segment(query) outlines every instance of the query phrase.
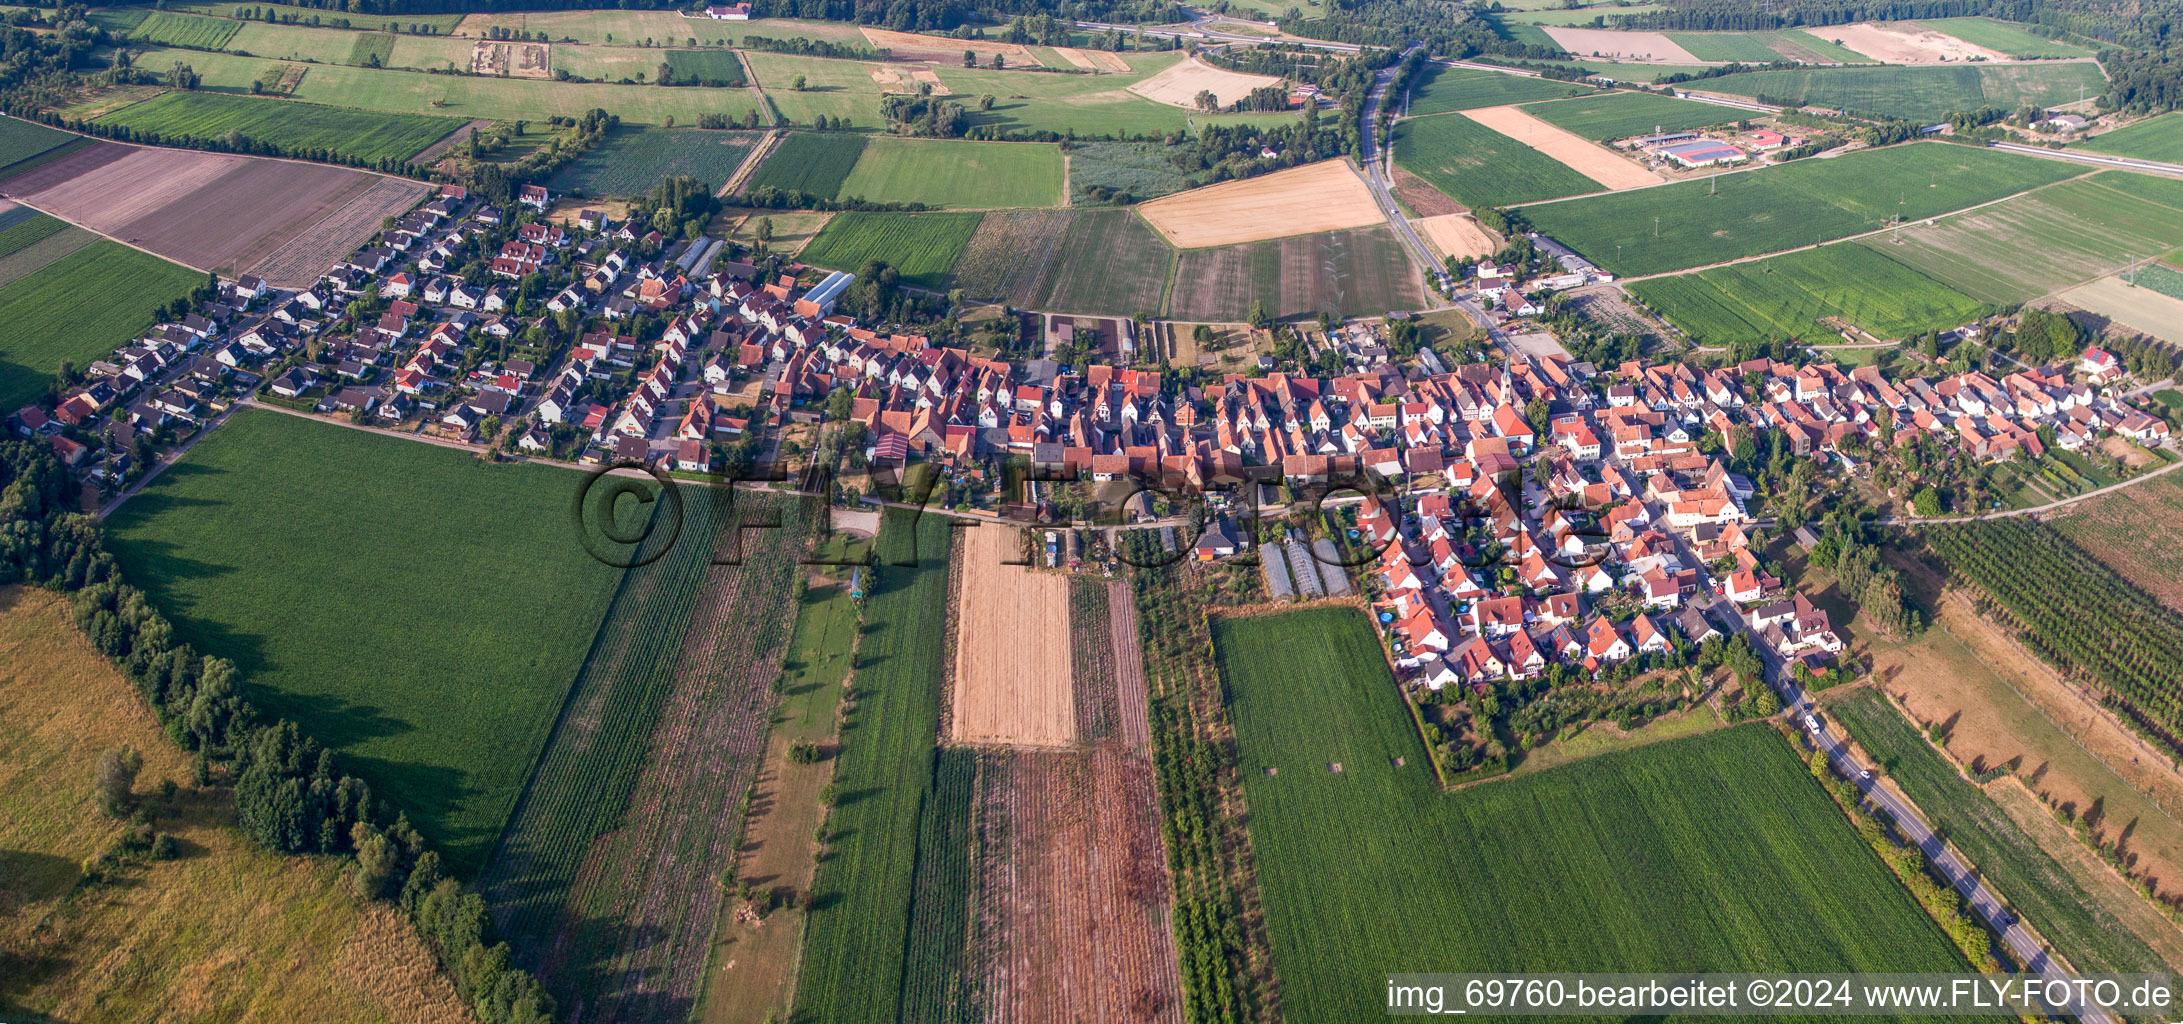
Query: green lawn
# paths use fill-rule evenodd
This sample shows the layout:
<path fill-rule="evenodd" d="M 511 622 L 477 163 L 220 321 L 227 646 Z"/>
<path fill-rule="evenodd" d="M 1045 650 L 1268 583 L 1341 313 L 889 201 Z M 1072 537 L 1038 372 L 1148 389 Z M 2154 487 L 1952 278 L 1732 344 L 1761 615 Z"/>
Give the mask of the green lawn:
<path fill-rule="evenodd" d="M 201 273 L 112 241 L 100 240 L 66 255 L 34 273 L 0 287 L 0 409 L 9 413 L 42 395 L 66 361 L 80 370 L 128 341 L 152 323 L 158 309 L 205 281 Z M 87 301 L 86 296 L 103 296 L 99 301 Z"/>
<path fill-rule="evenodd" d="M 724 113 L 739 119 L 758 102 L 749 90 L 557 82 L 541 79 L 439 75 L 416 71 L 308 64 L 293 97 L 322 104 L 401 113 L 434 114 L 463 118 L 542 120 L 551 115 L 579 117 L 591 109 L 604 109 L 630 123 L 661 124 L 671 115 L 678 124 L 695 125 L 702 113 Z M 179 61 L 191 65 L 203 78 L 203 89 L 247 94 L 251 82 L 276 71 L 281 65 L 263 58 L 155 48 L 138 57 L 143 67 L 160 69 Z"/>
<path fill-rule="evenodd" d="M 2077 148 L 2155 161 L 2183 161 L 2183 111 L 2171 111 L 2122 128 L 2096 135 L 2077 144 Z"/>
<path fill-rule="evenodd" d="M 838 189 L 841 196 L 888 202 L 915 202 L 942 208 L 995 208 L 1056 206 L 1062 204 L 1063 157 L 1055 144 L 983 142 L 875 137 L 864 147 L 851 172 Z"/>
<path fill-rule="evenodd" d="M 1869 688 L 1827 706 L 1861 746 L 1882 763 L 1883 770 L 1951 842 L 1959 848 L 1988 882 L 2082 973 L 2157 973 L 2168 969 L 2157 955 L 1982 791 L 1934 750 L 1908 721 L 1877 692 Z"/>
<path fill-rule="evenodd" d="M 222 138 L 230 133 L 291 146 L 321 148 L 338 155 L 370 161 L 393 158 L 405 161 L 465 124 L 458 118 L 382 113 L 294 101 L 191 91 L 174 91 L 118 110 L 99 119 L 99 123 L 130 128 L 146 139 L 157 139 L 177 144 Z"/>
<path fill-rule="evenodd" d="M 1601 191 L 1602 185 L 1521 142 L 1456 112 L 1402 121 L 1393 130 L 1393 160 L 1463 205 L 1472 208 L 1513 205 L 1532 201 Z"/>
<path fill-rule="evenodd" d="M 1525 213 L 1540 230 L 1623 276 L 1649 275 L 1809 245 L 1884 227 L 1891 217 L 1921 220 L 2084 173 L 2058 161 L 1943 143 L 1921 142 L 1853 153 L 1835 159 L 1815 159 L 1525 208 Z"/>
<path fill-rule="evenodd" d="M 2007 65 L 1888 66 L 1757 71 L 1694 82 L 1693 88 L 1791 105 L 1808 105 L 1904 118 L 1939 119 L 1947 114 L 1990 106 L 2011 110 L 2028 103 L 2051 106 L 2104 92 L 2106 83 L 2095 64 L 2079 62 Z"/>
<path fill-rule="evenodd" d="M 1564 767 L 1450 793 L 1441 790 L 1367 621 L 1351 608 L 1215 620 L 1213 640 L 1235 732 L 1237 771 L 1250 809 L 1249 829 L 1285 1018 L 1301 1022 L 1362 1021 L 1385 1013 L 1381 978 L 1399 971 L 1961 971 L 1964 964 L 1946 938 L 1857 836 L 1784 738 L 1766 726 L 1745 726 L 1603 755 Z"/>
<path fill-rule="evenodd" d="M 504 823 L 589 646 L 621 573 L 590 558 L 571 524 L 570 507 L 583 475 L 535 465 L 495 465 L 464 453 L 266 411 L 243 411 L 215 431 L 109 519 L 108 539 L 132 578 L 198 650 L 232 659 L 244 671 L 250 697 L 268 714 L 294 719 L 413 820 L 465 874 L 478 864 Z"/>
<path fill-rule="evenodd" d="M 1962 325 L 1985 310 L 1981 303 L 1858 244 L 1839 244 L 1687 275 L 1641 280 L 1630 287 L 1656 311 L 1700 343 L 1712 345 L 1786 337 L 1823 341 L 1835 340 L 1836 330 L 1818 322 L 1825 317 L 1839 317 L 1884 340 Z"/>
<path fill-rule="evenodd" d="M 1421 75 L 1413 91 L 1407 113 L 1416 116 L 1539 100 L 1564 98 L 1594 92 L 1592 87 L 1569 82 L 1490 71 L 1432 65 Z"/>
<path fill-rule="evenodd" d="M 817 266 L 854 272 L 871 260 L 882 260 L 897 270 L 903 284 L 934 290 L 942 288 L 981 216 L 975 213 L 882 213 L 850 212 L 835 216 L 799 254 L 801 261 Z"/>
<path fill-rule="evenodd" d="M 1634 91 L 1616 91 L 1595 96 L 1524 105 L 1523 110 L 1540 119 L 1589 139 L 1600 141 L 1652 134 L 1657 131 L 1678 131 L 1735 122 L 1739 112 L 1715 105 Z"/>

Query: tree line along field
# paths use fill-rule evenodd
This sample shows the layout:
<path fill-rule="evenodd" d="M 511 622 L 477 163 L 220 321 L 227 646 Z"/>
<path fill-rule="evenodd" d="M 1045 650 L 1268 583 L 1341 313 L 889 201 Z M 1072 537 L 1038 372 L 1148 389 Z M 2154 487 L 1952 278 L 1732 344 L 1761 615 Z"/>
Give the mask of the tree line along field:
<path fill-rule="evenodd" d="M 269 715 L 293 719 L 417 825 L 461 875 L 474 871 L 501 829 L 591 641 L 621 573 L 590 558 L 569 526 L 569 505 L 581 477 L 543 466 L 487 464 L 465 454 L 267 411 L 243 410 L 188 453 L 108 520 L 108 537 L 117 557 L 187 643 L 237 663 L 252 700 Z"/>
<path fill-rule="evenodd" d="M 550 188 L 587 197 L 647 195 L 656 184 L 670 176 L 690 176 L 717 189 L 731 178 L 763 137 L 761 133 L 688 128 L 637 127 L 617 127 L 593 149 L 566 166 L 549 181 Z"/>
<path fill-rule="evenodd" d="M 356 899 L 340 860 L 283 856 L 263 849 L 234 826 L 233 801 L 224 787 L 190 787 L 191 757 L 162 732 L 133 684 L 76 629 L 68 596 L 26 587 L 0 589 L 0 748 L 7 749 L 7 772 L 0 774 L 0 849 L 7 850 L 0 876 L 0 945 L 10 965 L 0 976 L 0 1000 L 17 1020 L 147 1021 L 178 1012 L 178 987 L 194 1007 L 217 1007 L 220 1019 L 246 1024 L 289 1021 L 434 1022 L 468 1019 L 468 1011 L 400 911 Z M 101 752 L 125 744 L 135 747 L 145 759 L 135 789 L 160 831 L 177 838 L 183 857 L 109 867 L 110 883 L 84 880 L 80 868 L 111 848 L 132 826 L 98 810 L 94 781 Z M 163 779 L 183 784 L 172 798 L 158 794 Z"/>
<path fill-rule="evenodd" d="M 1754 170 L 1527 207 L 1523 211 L 1536 228 L 1624 277 L 1658 274 L 1810 245 L 1879 229 L 1896 217 L 1917 221 L 2084 174 L 2084 170 L 2040 158 L 1935 142 L 1920 142 L 1858 152 L 1832 159 L 1808 159 Z"/>
<path fill-rule="evenodd" d="M 1978 301 L 1885 257 L 1874 249 L 1854 244 L 1838 244 L 1686 275 L 1645 279 L 1630 284 L 1630 290 L 1699 344 L 1718 345 L 1786 337 L 1808 339 L 1834 334 L 1836 329 L 1818 323 L 1824 317 L 1838 317 L 1884 340 L 1959 326 L 1987 309 Z"/>
<path fill-rule="evenodd" d="M 879 260 L 895 268 L 903 284 L 935 291 L 944 288 L 952 270 L 981 218 L 977 213 L 896 213 L 850 212 L 835 216 L 798 255 L 803 262 L 830 269 L 857 271 L 869 261 Z"/>
<path fill-rule="evenodd" d="M 973 299 L 1000 301 L 1015 307 L 1076 313 L 1127 316 L 1140 312 L 1160 313 L 1175 263 L 1175 251 L 1144 221 L 1130 210 L 1052 210 L 995 211 L 983 215 L 955 267 L 951 284 Z"/>
<path fill-rule="evenodd" d="M 1826 706 L 1949 842 L 1959 848 L 1987 882 L 2081 973 L 2159 973 L 2169 969 L 2156 952 L 2137 936 L 1983 792 L 1931 747 L 1912 725 L 1875 689 L 1867 688 Z"/>
<path fill-rule="evenodd" d="M 1603 186 L 1566 165 L 1458 112 L 1400 121 L 1393 128 L 1393 155 L 1395 162 L 1468 208 L 1497 207 L 1601 191 Z"/>
<path fill-rule="evenodd" d="M 1539 119 L 1596 142 L 1661 132 L 1681 131 L 1734 122 L 1740 113 L 1719 106 L 1643 92 L 1615 91 L 1593 96 L 1522 105 L 1521 109 Z"/>
<path fill-rule="evenodd" d="M 2183 181 L 2119 171 L 2104 171 L 1926 224 L 1918 221 L 1861 242 L 1981 301 L 1999 304 L 2019 303 L 2113 273 L 2132 260 L 2170 248 L 2183 234 Z M 2024 259 L 2025 253 L 2038 253 L 2038 259 Z"/>
<path fill-rule="evenodd" d="M 731 896 L 720 880 L 730 874 L 749 792 L 763 757 L 794 604 L 794 585 L 808 520 L 795 500 L 717 488 L 687 489 L 682 534 L 654 561 L 625 573 L 480 882 L 502 934 L 571 1018 L 674 1022 L 687 1020 L 697 1002 L 715 929 Z M 778 522 L 778 531 L 737 541 L 740 522 Z M 741 564 L 722 564 L 732 552 Z"/>
<path fill-rule="evenodd" d="M 65 362 L 80 369 L 105 356 L 149 325 L 159 309 L 205 281 L 200 273 L 113 241 L 99 240 L 64 255 L 36 271 L 0 287 L 0 407 L 16 409 L 43 394 Z"/>
<path fill-rule="evenodd" d="M 957 818 L 928 809 L 949 780 L 941 777 L 943 760 L 936 748 L 946 653 L 944 639 L 949 586 L 946 564 L 950 532 L 941 519 L 888 509 L 878 540 L 878 566 L 870 572 L 863 631 L 848 708 L 842 720 L 834 784 L 845 797 L 828 815 L 797 989 L 797 1017 L 821 1021 L 902 1020 L 913 922 L 940 909 L 928 898 L 924 911 L 915 910 L 921 859 L 930 856 L 941 862 L 961 851 L 926 849 L 926 841 L 954 843 L 963 836 L 946 826 Z M 946 952 L 919 947 L 919 957 Z"/>
<path fill-rule="evenodd" d="M 1455 68 L 1433 65 L 1425 72 L 1413 88 L 1406 111 L 1411 117 L 1485 107 L 1563 98 L 1595 92 L 1592 87 L 1568 82 L 1465 68 Z"/>
<path fill-rule="evenodd" d="M 1709 79 L 1693 84 L 1699 91 L 1729 94 L 1769 102 L 1924 120 L 1989 106 L 2012 110 L 2029 103 L 2048 107 L 2104 92 L 2106 82 L 2095 63 L 2073 62 L 2011 65 L 1889 66 L 1810 68 L 1748 72 Z"/>
<path fill-rule="evenodd" d="M 1300 1021 L 1361 1020 L 1386 1011 L 1377 985 L 1357 981 L 1427 963 L 1442 971 L 1961 971 L 1965 966 L 1949 940 L 1859 838 L 1783 736 L 1767 726 L 1732 728 L 1634 749 L 1453 793 L 1443 792 L 1366 619 L 1349 607 L 1214 620 L 1214 647 L 1234 724 L 1237 770 L 1249 807 L 1249 829 L 1286 1019 Z"/>
<path fill-rule="evenodd" d="M 2172 162 L 2183 161 L 2183 111 L 2170 111 L 2119 129 L 2101 133 L 2076 144 L 2076 148 L 2140 159 Z"/>
<path fill-rule="evenodd" d="M 185 145 L 216 140 L 233 133 L 260 140 L 324 150 L 339 156 L 373 162 L 389 158 L 405 161 L 465 124 L 458 118 L 411 114 L 390 114 L 285 100 L 188 91 L 174 91 L 121 108 L 98 119 L 99 124 L 128 128 L 143 140 Z"/>

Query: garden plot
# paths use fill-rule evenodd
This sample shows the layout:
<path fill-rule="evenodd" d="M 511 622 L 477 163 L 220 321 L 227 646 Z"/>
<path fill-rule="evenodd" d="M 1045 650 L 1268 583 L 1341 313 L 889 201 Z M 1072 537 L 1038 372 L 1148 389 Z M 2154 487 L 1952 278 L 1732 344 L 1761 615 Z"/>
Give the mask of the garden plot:
<path fill-rule="evenodd" d="M 1366 185 L 1344 160 L 1328 160 L 1269 174 L 1188 191 L 1140 205 L 1137 210 L 1174 246 L 1187 248 L 1225 245 L 1384 223 L 1384 217 Z"/>
<path fill-rule="evenodd" d="M 1076 739 L 1069 646 L 1069 597 L 1067 576 L 1031 572 L 1026 566 L 1005 564 L 1021 561 L 1020 533 L 1012 528 L 970 529 L 962 542 L 955 606 L 957 625 L 949 739 L 958 743 L 1064 747 Z"/>

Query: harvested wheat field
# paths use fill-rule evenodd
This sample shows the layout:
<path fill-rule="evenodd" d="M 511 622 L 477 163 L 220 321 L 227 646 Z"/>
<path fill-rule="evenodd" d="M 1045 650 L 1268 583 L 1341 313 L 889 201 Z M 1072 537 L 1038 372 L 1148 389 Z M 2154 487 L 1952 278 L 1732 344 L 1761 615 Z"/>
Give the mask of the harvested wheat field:
<path fill-rule="evenodd" d="M 157 726 L 134 688 L 75 630 L 68 598 L 29 588 L 0 588 L 0 801 L 11 813 L 0 817 L 0 965 L 0 1005 L 36 1019 L 100 1022 L 219 1020 L 225 1022 L 451 1024 L 474 1021 L 401 913 L 387 905 L 365 906 L 352 893 L 337 859 L 284 857 L 257 848 L 233 825 L 233 804 L 224 790 L 182 786 L 171 798 L 156 794 L 162 780 L 187 781 L 190 762 Z M 145 761 L 135 789 L 155 828 L 177 837 L 181 857 L 122 866 L 103 884 L 82 879 L 78 866 L 113 843 L 127 827 L 93 806 L 93 766 L 102 751 L 125 743 L 137 747 Z"/>
<path fill-rule="evenodd" d="M 1541 120 L 1514 106 L 1499 106 L 1462 111 L 1465 116 L 1512 139 L 1519 141 L 1612 190 L 1619 190 L 1663 183 L 1666 178 L 1645 168 L 1611 149 Z"/>
<path fill-rule="evenodd" d="M 1368 187 L 1345 160 L 1336 159 L 1187 191 L 1138 205 L 1137 209 L 1171 244 L 1183 248 L 1219 246 L 1384 223 L 1384 218 Z"/>
<path fill-rule="evenodd" d="M 1556 26 L 1542 26 L 1544 32 L 1563 48 L 1578 56 L 1596 56 L 1632 60 L 1692 64 L 1701 63 L 1692 54 L 1660 32 L 1626 31 Z"/>
<path fill-rule="evenodd" d="M 377 231 L 384 218 L 408 210 L 431 189 L 424 183 L 320 164 L 98 142 L 68 156 L 0 182 L 6 194 L 43 211 L 193 268 L 219 271 L 230 276 L 252 269 L 282 287 L 304 287 Z"/>
<path fill-rule="evenodd" d="M 1160 103 L 1195 109 L 1199 93 L 1212 91 L 1222 106 L 1234 103 L 1258 88 L 1280 84 L 1283 80 L 1275 77 L 1237 72 L 1211 66 L 1193 57 L 1188 57 L 1155 74 L 1128 86 L 1128 90 Z"/>
<path fill-rule="evenodd" d="M 860 30 L 873 47 L 887 51 L 894 59 L 920 61 L 946 61 L 959 66 L 962 53 L 967 50 L 978 54 L 982 64 L 990 64 L 992 55 L 1001 54 L 1008 64 L 1019 67 L 1036 66 L 1042 64 L 1027 46 L 986 39 L 957 39 L 865 27 Z"/>
<path fill-rule="evenodd" d="M 2183 344 L 2183 301 L 2146 287 L 2135 286 L 2118 277 L 2107 277 L 2060 292 L 2057 297 L 2064 303 L 2106 318 L 2119 326 L 2170 344 Z"/>
<path fill-rule="evenodd" d="M 1053 47 L 1054 51 L 1075 68 L 1097 72 L 1128 73 L 1132 68 L 1116 54 L 1108 51 L 1088 50 L 1069 47 Z"/>
<path fill-rule="evenodd" d="M 1945 61 L 1988 60 L 2008 60 L 2007 55 L 1931 29 L 1898 27 L 1871 23 L 1859 23 L 1816 30 L 1847 48 L 1886 63 L 1915 64 Z"/>
<path fill-rule="evenodd" d="M 1019 531 L 1010 527 L 967 529 L 958 558 L 954 681 L 952 690 L 949 738 L 956 743 L 1043 746 L 1066 746 L 1076 739 L 1069 635 L 1070 615 L 1068 577 L 1031 572 L 1027 566 L 1004 564 L 1021 560 Z"/>
<path fill-rule="evenodd" d="M 1412 226 L 1434 251 L 1443 258 L 1470 259 L 1489 255 L 1499 249 L 1501 243 L 1473 218 L 1464 214 L 1445 214 L 1411 221 Z"/>

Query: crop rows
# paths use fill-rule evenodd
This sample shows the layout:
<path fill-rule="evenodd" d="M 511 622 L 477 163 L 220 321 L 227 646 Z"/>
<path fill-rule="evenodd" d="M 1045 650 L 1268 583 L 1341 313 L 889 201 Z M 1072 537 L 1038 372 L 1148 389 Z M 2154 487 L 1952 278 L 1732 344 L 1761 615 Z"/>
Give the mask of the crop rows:
<path fill-rule="evenodd" d="M 1081 741 L 1090 742 L 1108 738 L 1115 731 L 1117 709 L 1116 646 L 1111 631 L 1107 589 L 1103 582 L 1072 578 L 1070 582 L 1070 645 L 1072 661 L 1077 733 Z"/>
<path fill-rule="evenodd" d="M 129 33 L 131 40 L 137 42 L 180 46 L 208 50 L 220 50 L 241 27 L 241 22 L 230 19 L 204 17 L 160 11 L 155 11 Z"/>
<path fill-rule="evenodd" d="M 1496 207 L 1600 191 L 1600 184 L 1564 164 L 1460 113 L 1405 120 L 1394 129 L 1394 161 L 1468 208 Z"/>
<path fill-rule="evenodd" d="M 1423 75 L 1413 91 L 1407 112 L 1413 116 L 1568 97 L 1593 91 L 1590 87 L 1569 82 L 1472 69 L 1433 66 Z"/>
<path fill-rule="evenodd" d="M 1899 338 L 1963 323 L 1982 312 L 1982 304 L 1862 245 L 1841 244 L 1675 277 L 1650 279 L 1632 283 L 1631 290 L 1697 342 L 1714 345 L 1785 337 L 1804 339 L 1835 333 L 1819 320 L 1837 316 L 1881 338 Z"/>
<path fill-rule="evenodd" d="M 1952 112 L 1969 112 L 1988 105 L 2011 110 L 2027 103 L 2049 106 L 2077 99 L 2080 85 L 2089 89 L 2088 96 L 2105 89 L 2098 67 L 2086 62 L 2036 65 L 1884 66 L 1837 68 L 1806 68 L 1742 73 L 1705 80 L 1702 89 L 1786 105 L 1810 105 L 1869 114 L 1918 119 L 1941 118 Z"/>
<path fill-rule="evenodd" d="M 755 553 L 740 567 L 713 566 L 715 541 L 735 534 L 731 508 L 718 508 L 709 489 L 691 500 L 679 542 L 655 563 L 628 571 L 481 884 L 503 933 L 513 938 L 518 961 L 535 970 L 566 1006 L 615 1020 L 680 1020 L 693 1000 L 722 896 L 717 877 L 730 861 L 744 793 L 763 745 L 772 682 L 788 632 L 783 613 L 799 544 L 748 546 Z"/>
<path fill-rule="evenodd" d="M 1927 538 L 1952 570 L 1990 595 L 2017 628 L 2020 639 L 2044 659 L 2100 688 L 2105 701 L 2170 750 L 2183 751 L 2183 619 L 2049 526 L 2023 517 L 1959 525 L 1935 526 Z"/>
<path fill-rule="evenodd" d="M 686 84 L 692 82 L 702 86 L 739 87 L 747 83 L 740 60 L 733 50 L 668 50 L 664 60 L 677 81 Z"/>
<path fill-rule="evenodd" d="M 1591 140 L 1617 139 L 1663 131 L 1679 131 L 1733 122 L 1739 113 L 1719 106 L 1642 92 L 1616 91 L 1594 96 L 1525 105 L 1522 110 L 1539 119 Z"/>
<path fill-rule="evenodd" d="M 765 188 L 801 192 L 820 199 L 834 200 L 864 150 L 867 141 L 866 136 L 836 133 L 789 132 L 750 177 L 747 189 L 753 191 Z"/>
<path fill-rule="evenodd" d="M 100 240 L 0 289 L 0 361 L 29 370 L 0 376 L 0 408 L 14 409 L 38 395 L 65 361 L 81 368 L 102 357 L 150 324 L 157 309 L 203 281 L 199 273 L 114 242 Z M 98 301 L 83 301 L 93 295 L 105 297 Z"/>
<path fill-rule="evenodd" d="M 100 119 L 99 123 L 131 129 L 139 139 L 185 145 L 235 134 L 305 152 L 314 150 L 369 161 L 391 158 L 404 161 L 460 127 L 460 119 L 428 115 L 383 113 L 310 103 L 192 91 L 175 91 L 120 109 Z"/>
<path fill-rule="evenodd" d="M 38 123 L 10 117 L 0 117 L 0 169 L 49 151 L 76 140 L 79 136 L 57 130 Z"/>
<path fill-rule="evenodd" d="M 977 1023 L 976 973 L 967 969 L 968 921 L 973 910 L 972 856 L 976 826 L 971 812 L 980 766 L 978 753 L 968 747 L 940 749 L 933 758 L 931 783 L 920 814 L 915 869 L 897 1020 Z"/>
<path fill-rule="evenodd" d="M 887 213 L 849 212 L 834 217 L 798 256 L 811 265 L 854 272 L 876 259 L 895 268 L 902 284 L 933 290 L 942 289 L 982 215 L 974 213 Z"/>
<path fill-rule="evenodd" d="M 1835 159 L 1797 161 L 1782 165 L 1530 207 L 1523 211 L 1536 228 L 1625 277 L 1658 274 L 1810 245 L 1881 228 L 1895 218 L 1915 221 L 2009 195 L 2084 173 L 2081 167 L 1988 149 L 1923 142 L 1854 153 Z"/>
<path fill-rule="evenodd" d="M 643 196 L 668 176 L 690 176 L 716 189 L 730 180 L 762 136 L 756 133 L 693 129 L 677 129 L 629 126 L 616 128 L 595 149 L 574 161 L 553 178 L 551 187 L 590 196 Z"/>
<path fill-rule="evenodd" d="M 2078 971 L 2089 973 L 2159 972 L 2165 970 L 2159 956 L 2125 927 L 2048 852 L 2044 850 L 1987 795 L 1938 754 L 1878 691 L 1868 688 L 1829 707 L 1860 745 L 1883 763 L 1887 773 L 1978 870 Z"/>

